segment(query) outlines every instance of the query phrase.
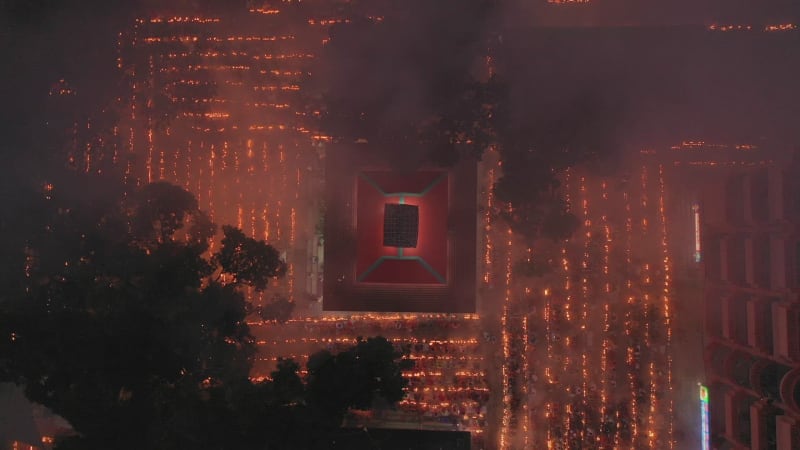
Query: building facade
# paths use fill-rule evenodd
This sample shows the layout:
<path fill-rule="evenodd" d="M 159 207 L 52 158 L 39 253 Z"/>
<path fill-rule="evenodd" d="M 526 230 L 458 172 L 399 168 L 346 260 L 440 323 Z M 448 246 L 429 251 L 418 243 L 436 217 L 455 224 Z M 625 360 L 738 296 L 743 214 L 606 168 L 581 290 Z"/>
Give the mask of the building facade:
<path fill-rule="evenodd" d="M 713 184 L 704 191 L 701 202 L 703 262 L 705 277 L 705 352 L 706 379 L 709 389 L 711 449 L 800 449 L 800 181 L 800 152 L 797 152 L 791 164 L 744 168 L 732 171 L 722 183 Z"/>

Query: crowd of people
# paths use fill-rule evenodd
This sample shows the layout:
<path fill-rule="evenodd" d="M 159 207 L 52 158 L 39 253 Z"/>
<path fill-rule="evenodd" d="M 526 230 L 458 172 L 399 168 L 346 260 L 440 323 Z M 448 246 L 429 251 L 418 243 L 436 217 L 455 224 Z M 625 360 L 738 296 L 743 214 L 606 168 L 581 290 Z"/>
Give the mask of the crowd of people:
<path fill-rule="evenodd" d="M 336 352 L 353 344 L 357 337 L 384 336 L 415 363 L 404 375 L 408 378 L 407 395 L 390 414 L 382 412 L 375 414 L 421 424 L 470 431 L 475 436 L 500 437 L 501 448 L 603 449 L 623 447 L 640 448 L 666 448 L 673 437 L 671 393 L 669 299 L 669 268 L 655 203 L 645 193 L 651 186 L 634 195 L 626 193 L 613 203 L 604 183 L 596 189 L 573 186 L 573 200 L 584 209 L 575 211 L 585 225 L 574 238 L 550 247 L 553 253 L 542 259 L 553 264 L 552 270 L 544 275 L 511 278 L 511 265 L 496 264 L 493 270 L 502 272 L 488 279 L 487 298 L 504 289 L 499 329 L 494 315 L 400 314 L 359 314 L 294 318 L 284 325 L 257 327 L 265 333 L 259 337 L 261 372 L 269 373 L 278 357 L 293 357 L 304 365 L 309 353 L 322 349 Z M 518 256 L 510 243 L 511 261 Z"/>
<path fill-rule="evenodd" d="M 667 448 L 676 434 L 673 425 L 670 342 L 670 320 L 665 313 L 670 301 L 669 264 L 664 252 L 663 227 L 658 227 L 657 203 L 653 202 L 655 186 L 646 186 L 634 195 L 623 194 L 619 204 L 608 201 L 610 195 L 603 184 L 595 189 L 573 186 L 572 196 L 584 225 L 580 233 L 542 258 L 557 262 L 552 272 L 542 276 L 514 279 L 505 301 L 503 366 L 505 406 L 501 429 L 500 448 L 603 449 L 623 447 L 640 448 Z M 624 208 L 625 201 L 634 206 Z"/>

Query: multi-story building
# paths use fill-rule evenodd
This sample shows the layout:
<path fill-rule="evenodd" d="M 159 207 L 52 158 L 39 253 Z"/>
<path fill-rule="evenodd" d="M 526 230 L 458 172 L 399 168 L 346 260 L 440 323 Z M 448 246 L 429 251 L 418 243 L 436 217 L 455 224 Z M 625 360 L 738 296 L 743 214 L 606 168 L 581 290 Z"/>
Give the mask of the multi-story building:
<path fill-rule="evenodd" d="M 705 276 L 705 349 L 706 379 L 709 391 L 711 449 L 800 449 L 800 178 L 800 150 L 790 164 L 743 168 L 730 173 L 723 182 L 710 184 L 702 194 L 702 254 Z"/>

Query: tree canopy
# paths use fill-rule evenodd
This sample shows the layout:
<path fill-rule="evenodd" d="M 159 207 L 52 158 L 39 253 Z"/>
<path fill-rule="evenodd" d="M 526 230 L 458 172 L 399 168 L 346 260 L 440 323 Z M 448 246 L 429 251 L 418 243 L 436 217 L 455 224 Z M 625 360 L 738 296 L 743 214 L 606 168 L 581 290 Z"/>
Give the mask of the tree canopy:
<path fill-rule="evenodd" d="M 339 355 L 328 354 L 336 364 L 325 366 L 320 375 L 301 381 L 296 362 L 282 361 L 269 382 L 253 383 L 249 378 L 256 346 L 245 319 L 252 311 L 242 288 L 266 289 L 270 280 L 286 273 L 278 251 L 269 244 L 249 238 L 236 228 L 226 227 L 216 253 L 209 253 L 209 242 L 216 230 L 190 193 L 167 183 L 154 183 L 127 194 L 106 179 L 99 185 L 48 185 L 37 191 L 20 191 L 21 211 L 2 213 L 0 243 L 3 249 L 0 307 L 0 382 L 10 381 L 23 387 L 27 398 L 51 409 L 70 423 L 77 435 L 59 440 L 57 449 L 308 448 L 311 441 L 284 442 L 285 431 L 274 425 L 291 426 L 294 433 L 324 440 L 325 433 L 313 434 L 308 427 L 320 422 L 331 425 L 351 407 L 368 407 L 371 396 L 381 393 L 392 402 L 402 396 L 403 381 L 395 360 L 400 356 L 388 341 L 370 339 Z M 328 391 L 344 374 L 360 374 L 331 408 L 311 393 Z"/>
<path fill-rule="evenodd" d="M 289 319 L 295 307 L 295 303 L 283 296 L 279 295 L 275 295 L 270 302 L 260 307 L 258 311 L 260 317 L 267 322 L 275 322 L 281 324 L 286 323 Z"/>
<path fill-rule="evenodd" d="M 262 254 L 256 269 L 249 267 L 249 276 L 224 282 L 210 276 L 221 269 L 206 255 L 214 228 L 191 194 L 173 185 L 158 183 L 146 186 L 128 196 L 80 199 L 61 194 L 58 187 L 50 188 L 37 205 L 44 221 L 8 237 L 24 248 L 25 259 L 6 269 L 22 279 L 1 303 L 0 331 L 11 338 L 2 340 L 2 378 L 24 385 L 26 396 L 68 419 L 86 446 L 112 443 L 117 448 L 137 448 L 152 430 L 154 417 L 169 421 L 170 412 L 159 408 L 165 404 L 160 396 L 191 392 L 188 387 L 201 383 L 216 384 L 248 378 L 254 348 L 253 339 L 244 320 L 249 308 L 239 288 L 243 284 L 259 286 L 280 273 L 269 269 L 282 266 L 273 247 L 264 244 L 257 247 Z M 236 254 L 242 250 L 224 241 L 220 253 Z M 246 245 L 254 245 L 252 239 L 244 238 Z"/>
<path fill-rule="evenodd" d="M 398 366 L 391 363 L 402 356 L 387 339 L 381 337 L 365 339 L 358 338 L 355 346 L 336 355 L 324 349 L 310 356 L 308 363 L 308 378 L 309 400 L 312 404 L 319 406 L 333 416 L 341 415 L 347 409 L 370 409 L 376 399 L 381 398 L 387 403 L 392 404 L 402 399 L 407 381 L 401 375 L 401 370 L 411 368 L 413 362 L 405 359 Z"/>

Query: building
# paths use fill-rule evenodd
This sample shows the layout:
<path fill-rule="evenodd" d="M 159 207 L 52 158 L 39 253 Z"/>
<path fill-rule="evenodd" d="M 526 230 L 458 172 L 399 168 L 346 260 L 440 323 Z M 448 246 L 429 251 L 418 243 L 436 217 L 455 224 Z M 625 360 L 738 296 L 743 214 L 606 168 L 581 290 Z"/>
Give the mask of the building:
<path fill-rule="evenodd" d="M 709 400 L 711 449 L 800 449 L 800 181 L 800 151 L 789 165 L 747 168 L 732 172 L 723 182 L 708 188 L 701 199 L 703 261 L 705 276 L 705 361 Z"/>
<path fill-rule="evenodd" d="M 463 161 L 451 169 L 429 167 L 410 172 L 395 171 L 379 159 L 368 156 L 377 153 L 367 144 L 335 145 L 326 157 L 325 277 L 323 310 L 332 311 L 428 312 L 474 313 L 476 290 L 477 167 L 474 161 Z"/>

